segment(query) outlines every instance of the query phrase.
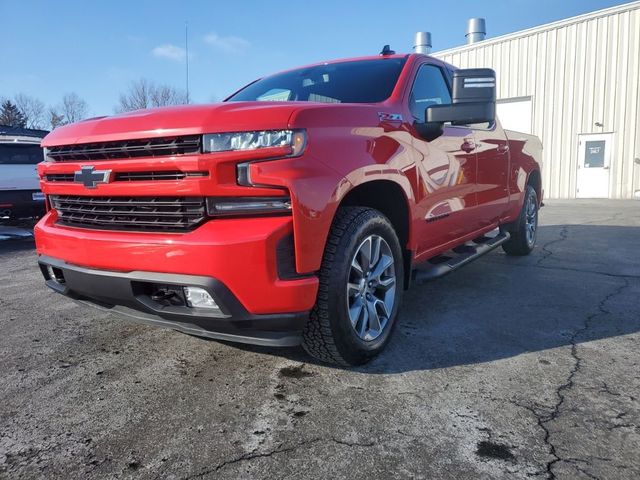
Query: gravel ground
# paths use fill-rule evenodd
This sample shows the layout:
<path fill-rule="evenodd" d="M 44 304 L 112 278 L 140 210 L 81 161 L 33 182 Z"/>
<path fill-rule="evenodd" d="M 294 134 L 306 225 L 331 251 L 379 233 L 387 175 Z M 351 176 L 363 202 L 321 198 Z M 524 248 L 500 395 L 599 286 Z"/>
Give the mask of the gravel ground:
<path fill-rule="evenodd" d="M 298 349 L 279 350 L 223 344 L 141 325 L 79 306 L 45 288 L 35 265 L 35 254 L 30 240 L 0 241 L 0 478 L 349 478 L 585 478 L 638 479 L 640 470 L 640 202 L 591 201 L 555 202 L 543 208 L 538 248 L 527 258 L 509 258 L 497 250 L 443 279 L 408 291 L 397 330 L 386 353 L 365 367 L 347 370 L 315 363 Z"/>

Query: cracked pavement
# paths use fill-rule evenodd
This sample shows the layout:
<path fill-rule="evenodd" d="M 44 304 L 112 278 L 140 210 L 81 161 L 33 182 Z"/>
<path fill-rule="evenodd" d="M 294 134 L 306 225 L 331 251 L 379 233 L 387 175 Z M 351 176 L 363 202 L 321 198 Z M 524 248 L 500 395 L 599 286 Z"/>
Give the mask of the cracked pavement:
<path fill-rule="evenodd" d="M 0 242 L 0 478 L 173 478 L 177 479 L 370 478 L 557 478 L 640 479 L 640 201 L 549 201 L 542 211 L 538 247 L 529 258 L 510 258 L 497 250 L 443 279 L 407 291 L 399 323 L 386 353 L 365 367 L 349 370 L 315 363 L 299 349 L 280 350 L 224 344 L 136 324 L 102 312 L 89 310 L 47 290 L 36 267 L 33 246 L 29 239 Z"/>

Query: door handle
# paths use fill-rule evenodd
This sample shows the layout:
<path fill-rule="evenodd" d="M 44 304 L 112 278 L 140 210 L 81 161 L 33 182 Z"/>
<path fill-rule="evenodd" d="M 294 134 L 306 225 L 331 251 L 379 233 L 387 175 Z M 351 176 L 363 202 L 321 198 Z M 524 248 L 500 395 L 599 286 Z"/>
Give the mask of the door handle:
<path fill-rule="evenodd" d="M 462 144 L 460 148 L 467 153 L 469 153 L 476 149 L 475 141 L 471 140 L 465 140 L 463 144 Z"/>
<path fill-rule="evenodd" d="M 605 170 L 609 170 L 610 168 L 610 166 L 606 166 L 602 168 Z"/>
<path fill-rule="evenodd" d="M 502 145 L 498 145 L 497 150 L 498 153 L 503 154 L 508 152 L 509 150 L 509 146 L 505 144 L 500 144 Z"/>

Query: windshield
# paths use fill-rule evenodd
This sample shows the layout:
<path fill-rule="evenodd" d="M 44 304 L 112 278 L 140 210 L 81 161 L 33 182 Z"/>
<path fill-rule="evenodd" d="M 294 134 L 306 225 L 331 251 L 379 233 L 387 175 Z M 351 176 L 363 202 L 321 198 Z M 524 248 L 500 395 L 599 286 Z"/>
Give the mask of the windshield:
<path fill-rule="evenodd" d="M 405 62 L 405 58 L 383 58 L 381 59 L 353 61 L 327 64 L 299 69 L 263 78 L 249 85 L 231 97 L 226 101 L 304 101 L 334 103 L 375 103 L 384 101 L 390 96 Z"/>
<path fill-rule="evenodd" d="M 44 159 L 42 148 L 36 144 L 19 144 L 15 143 L 5 144 L 0 144 L 0 165 L 11 164 L 23 164 L 34 165 L 43 161 Z"/>

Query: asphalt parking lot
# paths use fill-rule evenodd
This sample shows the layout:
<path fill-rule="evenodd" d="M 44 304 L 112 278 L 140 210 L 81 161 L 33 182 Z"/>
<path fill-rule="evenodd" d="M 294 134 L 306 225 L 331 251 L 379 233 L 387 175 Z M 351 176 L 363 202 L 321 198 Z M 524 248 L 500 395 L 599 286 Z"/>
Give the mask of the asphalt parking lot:
<path fill-rule="evenodd" d="M 401 319 L 387 352 L 368 366 L 348 371 L 314 363 L 298 349 L 276 350 L 228 345 L 131 323 L 106 313 L 87 310 L 47 290 L 40 277 L 31 240 L 13 238 L 0 242 L 0 478 L 350 478 L 581 478 L 640 479 L 640 201 L 554 201 L 542 210 L 538 247 L 529 258 L 509 258 L 498 250 L 441 280 L 408 291 Z"/>

